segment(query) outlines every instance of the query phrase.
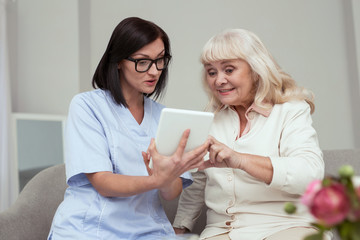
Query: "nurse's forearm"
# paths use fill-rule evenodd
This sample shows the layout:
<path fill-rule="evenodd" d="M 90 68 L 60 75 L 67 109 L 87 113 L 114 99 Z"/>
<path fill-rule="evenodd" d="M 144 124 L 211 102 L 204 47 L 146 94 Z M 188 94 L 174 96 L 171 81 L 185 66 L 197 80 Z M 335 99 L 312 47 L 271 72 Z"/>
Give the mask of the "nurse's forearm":
<path fill-rule="evenodd" d="M 131 176 L 125 175 L 115 174 L 111 172 L 98 172 L 94 173 L 90 173 L 86 175 L 93 186 L 102 196 L 107 197 L 127 197 L 135 195 L 155 189 L 159 187 L 152 177 L 148 176 Z"/>
<path fill-rule="evenodd" d="M 182 182 L 181 178 L 177 178 L 168 185 L 160 189 L 160 193 L 163 199 L 168 200 L 172 200 L 178 196 L 179 196 L 182 190 Z"/>

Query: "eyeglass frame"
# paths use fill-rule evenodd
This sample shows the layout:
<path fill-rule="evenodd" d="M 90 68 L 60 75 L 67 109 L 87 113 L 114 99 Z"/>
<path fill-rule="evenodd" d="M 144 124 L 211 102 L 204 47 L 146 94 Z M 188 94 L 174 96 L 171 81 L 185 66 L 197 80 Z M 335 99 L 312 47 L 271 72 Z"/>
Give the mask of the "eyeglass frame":
<path fill-rule="evenodd" d="M 162 57 L 152 60 L 154 59 L 144 58 L 139 59 L 135 59 L 131 57 L 124 58 L 127 60 L 135 63 L 135 71 L 141 73 L 147 72 L 152 66 L 155 62 L 156 69 L 159 71 L 166 69 L 172 57 L 171 55 L 167 55 Z M 137 69 L 137 65 L 139 61 L 142 61 L 145 60 L 151 61 L 151 62 L 146 70 L 142 71 L 140 71 Z M 164 64 L 164 68 L 160 69 L 158 68 L 157 63 L 160 59 L 167 59 L 166 64 Z"/>

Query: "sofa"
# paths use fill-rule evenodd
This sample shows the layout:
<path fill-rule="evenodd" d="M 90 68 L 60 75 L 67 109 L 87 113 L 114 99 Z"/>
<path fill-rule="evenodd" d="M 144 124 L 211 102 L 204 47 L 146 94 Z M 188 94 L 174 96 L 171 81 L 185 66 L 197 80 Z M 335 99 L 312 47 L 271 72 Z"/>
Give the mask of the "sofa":
<path fill-rule="evenodd" d="M 64 164 L 53 166 L 43 170 L 36 175 L 28 182 L 20 193 L 15 203 L 7 210 L 0 213 L 0 240 L 41 240 L 46 239 L 49 231 L 54 214 L 58 206 L 63 199 L 64 192 L 67 187 L 65 180 L 65 168 Z M 360 149 L 349 149 L 345 150 L 324 150 L 325 171 L 327 175 L 336 175 L 339 167 L 344 164 L 350 164 L 355 168 L 355 172 L 360 176 Z M 171 201 L 162 201 L 164 208 L 169 219 L 172 222 L 176 213 L 178 199 Z M 200 234 L 206 223 L 206 207 L 204 206 L 201 214 L 197 221 L 193 233 Z M 334 239 L 339 239 L 336 235 Z"/>

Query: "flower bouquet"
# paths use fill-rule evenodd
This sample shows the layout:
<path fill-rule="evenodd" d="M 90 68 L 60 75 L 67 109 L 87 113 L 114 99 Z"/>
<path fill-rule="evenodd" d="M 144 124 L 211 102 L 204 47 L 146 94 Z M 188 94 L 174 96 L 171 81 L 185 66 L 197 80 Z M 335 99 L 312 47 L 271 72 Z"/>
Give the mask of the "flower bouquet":
<path fill-rule="evenodd" d="M 307 206 L 307 207 L 316 220 L 312 225 L 320 230 L 318 233 L 313 235 L 307 236 L 304 240 L 322 240 L 325 232 L 333 230 L 337 233 L 342 240 L 360 240 L 360 186 L 354 186 L 353 175 L 354 177 L 354 171 L 352 167 L 348 165 L 340 167 L 339 173 L 339 177 L 326 177 L 322 180 L 316 180 L 310 183 L 301 199 L 301 203 Z M 296 212 L 296 206 L 290 202 L 285 205 L 285 211 L 290 214 Z"/>

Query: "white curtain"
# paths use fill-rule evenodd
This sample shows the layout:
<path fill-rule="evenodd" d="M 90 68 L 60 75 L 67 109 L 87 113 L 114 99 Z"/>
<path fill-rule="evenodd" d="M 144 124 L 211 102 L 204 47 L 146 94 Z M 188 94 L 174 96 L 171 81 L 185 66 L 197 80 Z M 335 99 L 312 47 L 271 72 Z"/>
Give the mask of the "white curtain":
<path fill-rule="evenodd" d="M 18 178 L 17 163 L 13 155 L 13 131 L 11 117 L 11 97 L 10 86 L 9 67 L 8 56 L 6 16 L 6 6 L 7 0 L 0 0 L 0 212 L 8 208 L 15 200 L 18 194 Z"/>

